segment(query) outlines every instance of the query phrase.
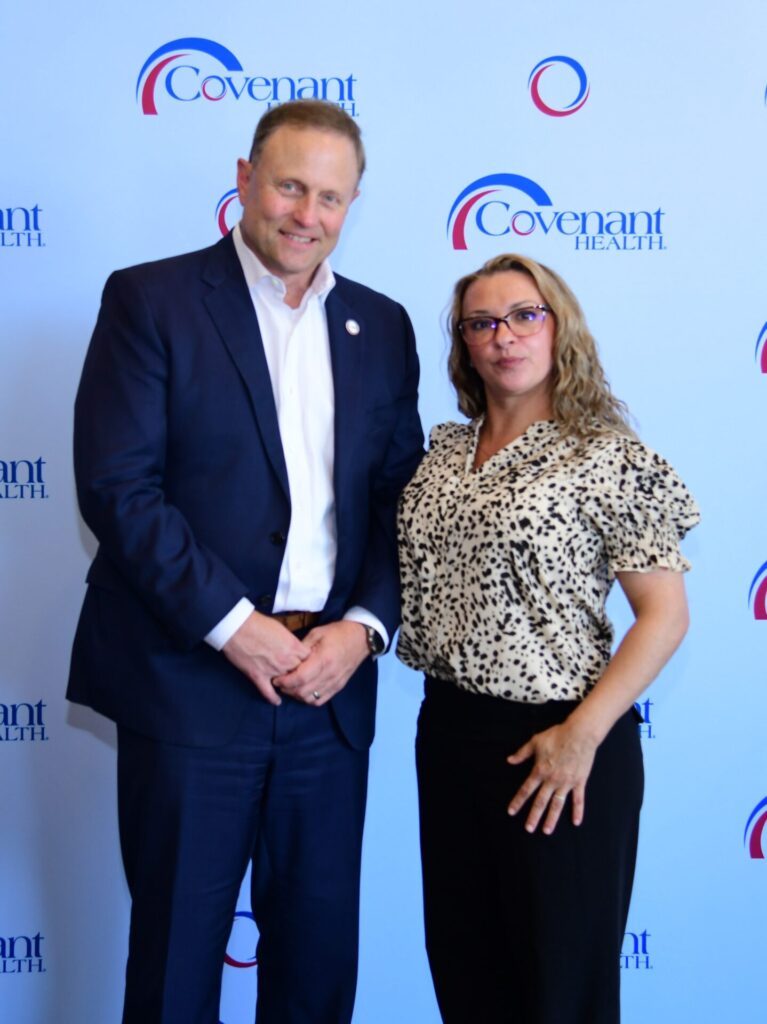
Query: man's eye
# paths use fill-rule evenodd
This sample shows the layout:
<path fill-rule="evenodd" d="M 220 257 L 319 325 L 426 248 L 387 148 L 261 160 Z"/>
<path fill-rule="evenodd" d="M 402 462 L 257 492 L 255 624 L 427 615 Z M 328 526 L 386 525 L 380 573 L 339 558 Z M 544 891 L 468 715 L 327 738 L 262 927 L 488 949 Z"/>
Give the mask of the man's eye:
<path fill-rule="evenodd" d="M 293 193 L 297 191 L 297 187 L 295 183 L 290 181 L 280 183 L 280 188 L 282 192 L 289 193 Z"/>

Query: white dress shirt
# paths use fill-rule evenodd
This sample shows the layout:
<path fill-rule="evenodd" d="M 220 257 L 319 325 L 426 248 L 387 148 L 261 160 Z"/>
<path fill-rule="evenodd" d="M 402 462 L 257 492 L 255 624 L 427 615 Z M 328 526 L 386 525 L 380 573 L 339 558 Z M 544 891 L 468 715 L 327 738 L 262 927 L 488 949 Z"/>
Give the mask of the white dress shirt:
<path fill-rule="evenodd" d="M 269 272 L 243 240 L 239 223 L 231 233 L 257 315 L 272 385 L 291 496 L 291 519 L 273 607 L 273 611 L 320 611 L 325 605 L 334 577 L 337 549 L 335 502 L 333 483 L 334 451 L 334 391 L 325 301 L 336 282 L 327 259 L 321 263 L 296 310 L 285 303 L 286 287 L 282 280 Z M 204 639 L 219 651 L 255 609 L 249 600 L 243 597 Z M 355 605 L 343 617 L 371 626 L 381 635 L 388 647 L 389 635 L 380 621 L 366 610 Z"/>

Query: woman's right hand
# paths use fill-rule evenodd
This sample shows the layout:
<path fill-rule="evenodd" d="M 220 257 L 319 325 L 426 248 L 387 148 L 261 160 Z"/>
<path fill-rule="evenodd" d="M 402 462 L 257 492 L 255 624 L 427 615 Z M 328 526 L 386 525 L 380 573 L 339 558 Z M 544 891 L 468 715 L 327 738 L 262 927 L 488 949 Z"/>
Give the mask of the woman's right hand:
<path fill-rule="evenodd" d="M 568 719 L 563 723 L 536 734 L 518 750 L 507 758 L 508 763 L 516 765 L 534 757 L 532 770 L 515 794 L 508 806 L 508 813 L 513 816 L 517 814 L 535 793 L 535 798 L 530 808 L 525 824 L 526 831 L 533 833 L 544 817 L 542 831 L 548 835 L 554 831 L 569 795 L 572 801 L 572 823 L 577 826 L 583 821 L 585 805 L 585 788 L 593 763 L 598 743 L 581 725 Z"/>

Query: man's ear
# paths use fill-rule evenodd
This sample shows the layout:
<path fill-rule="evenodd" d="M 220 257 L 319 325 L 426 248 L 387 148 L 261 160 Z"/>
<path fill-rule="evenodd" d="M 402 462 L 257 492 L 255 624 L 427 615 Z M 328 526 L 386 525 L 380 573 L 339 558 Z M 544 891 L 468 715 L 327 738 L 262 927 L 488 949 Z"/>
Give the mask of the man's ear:
<path fill-rule="evenodd" d="M 237 188 L 240 201 L 244 206 L 245 200 L 253 173 L 253 164 L 243 158 L 239 158 L 237 162 Z"/>

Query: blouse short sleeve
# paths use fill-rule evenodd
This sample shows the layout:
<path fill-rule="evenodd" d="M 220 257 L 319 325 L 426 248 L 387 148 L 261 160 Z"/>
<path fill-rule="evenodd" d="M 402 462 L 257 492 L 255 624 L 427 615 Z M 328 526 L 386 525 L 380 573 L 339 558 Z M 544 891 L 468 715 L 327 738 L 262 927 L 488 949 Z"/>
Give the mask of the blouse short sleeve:
<path fill-rule="evenodd" d="M 691 567 L 679 550 L 679 541 L 701 520 L 697 504 L 673 468 L 659 455 L 638 441 L 619 437 L 608 443 L 594 461 L 592 477 L 584 503 L 584 512 L 602 536 L 611 572 L 631 571 L 646 572 L 661 567 L 682 573 Z"/>
<path fill-rule="evenodd" d="M 467 434 L 467 429 L 466 425 L 450 421 L 435 425 L 430 429 L 429 438 L 428 451 L 431 452 L 435 450 L 448 445 L 452 446 L 458 441 L 465 438 Z"/>

